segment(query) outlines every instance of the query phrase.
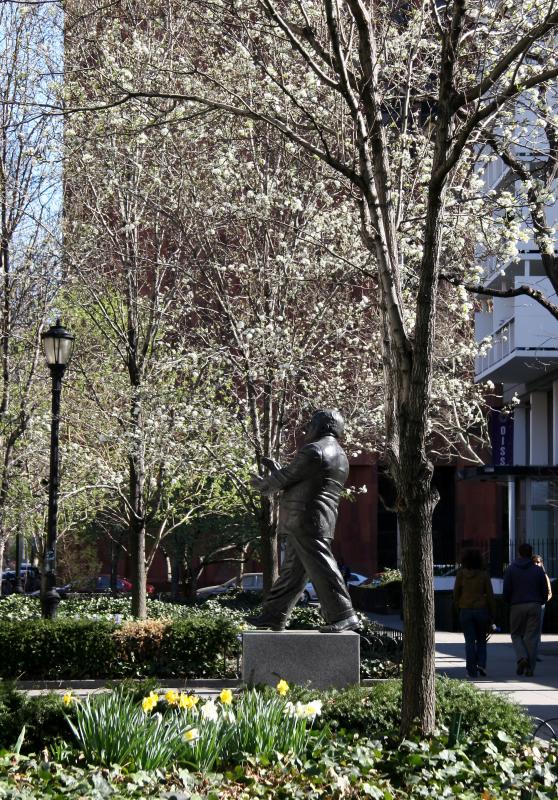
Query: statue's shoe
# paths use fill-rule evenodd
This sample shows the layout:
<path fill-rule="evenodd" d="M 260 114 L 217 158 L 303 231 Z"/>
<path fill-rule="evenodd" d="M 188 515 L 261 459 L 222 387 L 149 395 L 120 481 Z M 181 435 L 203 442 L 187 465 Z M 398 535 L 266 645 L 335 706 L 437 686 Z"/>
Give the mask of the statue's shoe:
<path fill-rule="evenodd" d="M 346 631 L 356 630 L 362 627 L 362 624 L 356 614 L 349 617 L 320 627 L 319 631 L 323 633 L 338 633 Z"/>
<path fill-rule="evenodd" d="M 273 631 L 281 631 L 285 630 L 285 620 L 270 617 L 264 614 L 248 617 L 246 619 L 247 623 L 261 629 L 270 629 Z"/>

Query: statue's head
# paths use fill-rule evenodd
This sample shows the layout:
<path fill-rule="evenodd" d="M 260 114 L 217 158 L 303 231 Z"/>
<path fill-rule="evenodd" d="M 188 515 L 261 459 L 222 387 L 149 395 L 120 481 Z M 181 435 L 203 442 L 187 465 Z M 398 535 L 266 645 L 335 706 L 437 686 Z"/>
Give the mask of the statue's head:
<path fill-rule="evenodd" d="M 315 411 L 305 432 L 305 441 L 310 442 L 315 441 L 320 438 L 327 435 L 331 435 L 338 439 L 342 436 L 344 428 L 344 420 L 341 414 L 336 409 L 325 409 Z"/>

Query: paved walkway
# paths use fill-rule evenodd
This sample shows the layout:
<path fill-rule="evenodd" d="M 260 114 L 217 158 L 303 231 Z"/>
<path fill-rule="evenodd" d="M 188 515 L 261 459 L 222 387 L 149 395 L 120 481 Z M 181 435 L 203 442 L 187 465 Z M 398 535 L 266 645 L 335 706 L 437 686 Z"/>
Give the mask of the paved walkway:
<path fill-rule="evenodd" d="M 509 634 L 493 634 L 488 642 L 487 661 L 487 677 L 473 681 L 479 688 L 506 694 L 513 700 L 526 708 L 530 715 L 546 720 L 554 718 L 558 721 L 558 634 L 543 634 L 540 652 L 541 662 L 538 663 L 534 677 L 518 677 L 515 672 L 516 660 Z M 459 633 L 436 631 L 436 669 L 439 674 L 458 679 L 466 678 L 464 643 L 463 635 Z M 385 615 L 369 614 L 368 616 L 389 627 L 403 630 L 403 625 L 398 615 Z"/>

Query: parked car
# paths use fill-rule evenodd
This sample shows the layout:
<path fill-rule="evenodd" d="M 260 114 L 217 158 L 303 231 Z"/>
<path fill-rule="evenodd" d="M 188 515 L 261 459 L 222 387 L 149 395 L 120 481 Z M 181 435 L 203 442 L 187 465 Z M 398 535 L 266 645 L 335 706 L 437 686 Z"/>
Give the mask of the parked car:
<path fill-rule="evenodd" d="M 245 573 L 240 580 L 237 576 L 221 584 L 209 586 L 198 589 L 196 595 L 198 599 L 203 599 L 208 597 L 225 593 L 241 588 L 242 591 L 253 592 L 263 592 L 263 574 L 259 572 L 257 573 Z M 304 605 L 317 600 L 317 595 L 312 583 L 308 581 L 301 598 L 300 603 Z M 357 585 L 368 578 L 363 575 L 351 572 L 348 581 L 348 585 Z"/>
<path fill-rule="evenodd" d="M 103 574 L 96 578 L 92 586 L 90 581 L 87 585 L 86 583 L 85 591 L 90 591 L 103 593 L 107 593 L 111 591 L 111 576 L 108 574 Z M 132 583 L 127 579 L 117 575 L 116 584 L 116 590 L 119 592 L 127 593 L 132 591 Z M 155 591 L 155 587 L 147 582 L 146 589 L 148 594 L 153 594 Z"/>
<path fill-rule="evenodd" d="M 259 572 L 257 573 L 244 573 L 240 579 L 237 577 L 232 578 L 222 584 L 203 587 L 197 590 L 196 595 L 197 599 L 203 599 L 213 596 L 226 593 L 238 589 L 249 592 L 263 592 L 263 573 Z"/>
<path fill-rule="evenodd" d="M 30 564 L 22 564 L 20 571 L 21 585 L 25 593 L 31 593 L 40 588 L 40 572 L 38 568 Z M 16 573 L 15 569 L 9 569 L 2 572 L 1 581 L 2 579 L 2 595 L 8 595 L 13 593 L 15 589 L 16 577 Z"/>
<path fill-rule="evenodd" d="M 317 602 L 318 598 L 314 587 L 312 583 L 308 582 L 305 587 L 304 591 L 299 602 L 303 605 L 307 605 L 311 602 Z M 355 586 L 359 585 L 365 581 L 369 580 L 366 576 L 351 571 L 347 580 L 347 585 L 351 585 Z"/>

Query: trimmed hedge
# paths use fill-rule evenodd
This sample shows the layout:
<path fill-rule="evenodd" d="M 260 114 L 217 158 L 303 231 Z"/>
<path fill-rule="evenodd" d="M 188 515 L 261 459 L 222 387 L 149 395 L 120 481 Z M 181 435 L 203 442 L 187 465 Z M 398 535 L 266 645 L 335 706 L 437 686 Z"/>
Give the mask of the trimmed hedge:
<path fill-rule="evenodd" d="M 75 620 L 70 619 L 9 621 L 0 621 L 0 677 L 6 679 L 34 680 L 139 677 L 154 675 L 181 678 L 226 676 L 229 669 L 228 659 L 235 659 L 240 649 L 238 624 L 223 617 L 198 614 L 182 620 L 148 620 L 144 622 L 129 622 L 119 626 L 109 621 Z"/>

